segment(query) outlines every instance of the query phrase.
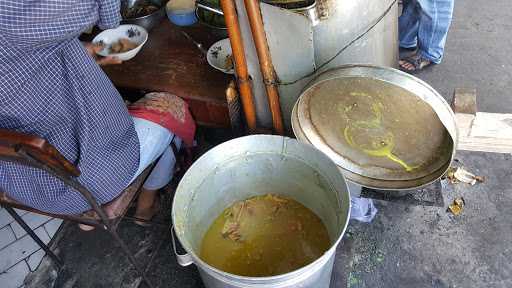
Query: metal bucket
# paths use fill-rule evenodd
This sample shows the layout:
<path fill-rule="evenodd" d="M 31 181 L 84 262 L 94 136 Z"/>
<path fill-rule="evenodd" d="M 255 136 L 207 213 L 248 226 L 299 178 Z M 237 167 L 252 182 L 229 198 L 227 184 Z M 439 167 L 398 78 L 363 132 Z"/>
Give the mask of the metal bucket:
<path fill-rule="evenodd" d="M 436 181 L 447 171 L 455 155 L 457 140 L 457 131 L 454 113 L 443 97 L 424 81 L 396 69 L 366 65 L 347 65 L 325 72 L 312 81 L 304 91 L 295 105 L 292 115 L 292 127 L 297 138 L 303 142 L 311 144 L 329 156 L 340 168 L 347 180 L 366 187 L 397 190 L 418 188 Z M 354 142 L 362 143 L 365 147 L 354 145 Z M 388 148 L 387 154 L 380 152 Z M 352 136 L 346 134 L 351 131 Z"/>
<path fill-rule="evenodd" d="M 173 202 L 172 219 L 175 232 L 187 254 L 183 255 L 176 254 L 178 262 L 182 267 L 195 263 L 207 288 L 229 288 L 240 287 L 263 288 L 286 288 L 290 287 L 313 288 L 329 288 L 336 249 L 344 233 L 348 223 L 350 211 L 350 199 L 346 184 L 334 163 L 321 152 L 309 145 L 301 143 L 294 139 L 268 135 L 254 135 L 235 139 L 224 143 L 207 152 L 188 170 L 178 186 Z M 331 240 L 332 246 L 325 254 L 311 264 L 286 274 L 268 277 L 244 277 L 223 272 L 200 260 L 198 253 L 204 235 L 212 223 L 222 211 L 236 201 L 244 200 L 251 197 L 269 193 L 290 197 L 298 201 L 316 213 L 326 226 Z"/>

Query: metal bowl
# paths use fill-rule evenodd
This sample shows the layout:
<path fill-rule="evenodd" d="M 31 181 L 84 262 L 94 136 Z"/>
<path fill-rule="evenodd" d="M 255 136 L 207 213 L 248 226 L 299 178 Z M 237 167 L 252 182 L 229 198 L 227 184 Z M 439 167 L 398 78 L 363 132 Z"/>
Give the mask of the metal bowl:
<path fill-rule="evenodd" d="M 209 29 L 212 34 L 219 38 L 227 38 L 228 36 L 228 32 L 226 26 L 219 25 L 215 23 L 210 23 L 210 21 L 206 20 L 203 13 L 208 11 L 203 11 L 199 10 L 202 8 L 197 7 L 195 12 L 198 20 L 200 24 L 204 26 L 208 29 Z"/>
<path fill-rule="evenodd" d="M 220 38 L 227 38 L 228 36 L 227 28 L 224 21 L 223 13 L 220 7 L 218 1 L 198 0 L 196 3 L 196 16 L 200 24 L 204 26 L 210 30 L 210 32 Z"/>
<path fill-rule="evenodd" d="M 133 24 L 138 25 L 144 27 L 148 32 L 163 20 L 166 16 L 165 7 L 167 0 L 121 0 L 121 13 L 123 17 L 121 24 Z M 133 18 L 125 18 L 124 16 L 129 9 L 132 9 L 138 5 L 144 5 L 144 3 L 148 3 L 153 5 L 159 7 L 159 9 L 147 15 L 139 17 Z"/>

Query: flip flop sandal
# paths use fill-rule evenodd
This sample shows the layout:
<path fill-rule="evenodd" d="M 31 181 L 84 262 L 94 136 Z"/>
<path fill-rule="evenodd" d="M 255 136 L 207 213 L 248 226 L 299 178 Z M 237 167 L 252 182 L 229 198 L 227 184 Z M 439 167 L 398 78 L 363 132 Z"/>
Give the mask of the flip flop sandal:
<path fill-rule="evenodd" d="M 134 220 L 134 223 L 137 225 L 144 227 L 148 227 L 152 225 L 152 223 L 150 222 L 158 212 L 160 209 L 161 204 L 160 202 L 160 198 L 161 197 L 157 196 L 158 197 L 153 205 L 154 212 L 155 211 L 156 211 L 152 216 L 147 219 L 141 215 L 137 216 L 136 214 L 134 217 L 140 219 L 145 221 Z"/>
<path fill-rule="evenodd" d="M 411 74 L 414 74 L 420 71 L 425 69 L 425 68 L 433 66 L 435 63 L 419 55 L 415 54 L 408 57 L 406 57 L 400 60 L 410 64 L 414 67 L 410 70 L 405 68 L 401 65 L 399 63 L 400 69 L 400 70 Z"/>
<path fill-rule="evenodd" d="M 95 211 L 91 210 L 86 212 L 81 215 L 86 218 L 88 218 L 92 220 L 99 220 L 99 216 L 97 215 Z M 83 231 L 91 231 L 95 229 L 97 227 L 79 223 L 81 224 L 78 224 L 79 228 Z"/>
<path fill-rule="evenodd" d="M 97 213 L 94 210 L 90 210 L 82 214 L 82 217 L 88 218 L 92 220 L 100 220 L 100 218 Z M 91 231 L 97 228 L 95 227 L 97 226 L 92 226 L 85 224 L 80 223 L 78 224 L 79 228 L 83 231 Z M 110 218 L 107 214 L 108 220 L 113 220 L 117 218 L 116 216 L 111 216 Z"/>

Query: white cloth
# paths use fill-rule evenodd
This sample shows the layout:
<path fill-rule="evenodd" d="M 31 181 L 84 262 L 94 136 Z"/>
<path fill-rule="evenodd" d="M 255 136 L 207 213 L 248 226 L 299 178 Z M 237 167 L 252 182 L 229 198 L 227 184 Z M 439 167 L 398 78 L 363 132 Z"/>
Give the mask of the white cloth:
<path fill-rule="evenodd" d="M 133 117 L 134 124 L 140 144 L 140 155 L 139 166 L 130 183 L 138 176 L 152 163 L 160 157 L 158 162 L 144 184 L 144 188 L 151 190 L 156 190 L 162 188 L 169 183 L 172 178 L 176 161 L 174 153 L 170 147 L 170 144 L 173 140 L 178 150 L 181 145 L 181 140 L 167 129 L 155 123 L 144 119 Z"/>

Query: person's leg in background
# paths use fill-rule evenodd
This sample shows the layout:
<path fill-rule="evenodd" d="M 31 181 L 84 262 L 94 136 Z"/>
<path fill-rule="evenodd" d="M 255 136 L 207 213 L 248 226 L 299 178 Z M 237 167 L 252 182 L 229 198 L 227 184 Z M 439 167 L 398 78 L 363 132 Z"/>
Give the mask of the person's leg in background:
<path fill-rule="evenodd" d="M 144 184 L 138 199 L 137 206 L 136 217 L 144 220 L 150 220 L 158 211 L 158 191 L 170 182 L 175 172 L 176 157 L 175 153 L 169 146 L 172 141 L 179 151 L 182 141 L 189 146 L 193 144 L 195 129 L 195 123 L 185 101 L 173 94 L 161 92 L 146 93 L 146 95 L 128 107 L 130 113 L 133 117 L 141 145 L 140 153 L 141 157 L 141 161 L 139 169 L 139 173 L 152 163 L 161 155 L 153 170 Z M 137 224 L 144 224 L 140 220 Z M 143 124 L 136 124 L 140 122 Z"/>
<path fill-rule="evenodd" d="M 173 134 L 167 129 L 153 122 L 140 118 L 132 117 L 137 135 L 139 139 L 139 165 L 138 169 L 130 182 L 130 184 L 150 165 L 159 159 L 143 186 L 137 202 L 137 207 L 145 208 L 149 207 L 153 208 L 155 199 L 158 191 L 169 183 L 173 175 L 176 159 L 170 145 L 174 138 L 175 145 L 181 144 L 181 140 Z M 105 212 L 109 218 L 116 218 L 115 211 L 115 201 L 122 199 L 118 197 L 111 202 L 104 206 Z M 142 217 L 140 218 L 149 220 L 153 216 L 152 209 L 143 212 L 143 216 L 148 215 L 150 218 Z M 94 227 L 83 224 L 79 224 L 81 229 L 87 231 L 94 229 Z"/>
<path fill-rule="evenodd" d="M 446 40 L 453 16 L 454 0 L 418 0 L 421 7 L 418 36 L 418 52 L 420 56 L 425 58 L 434 63 L 439 64 L 443 57 Z"/>
<path fill-rule="evenodd" d="M 145 95 L 134 103 L 128 105 L 128 109 L 133 121 L 135 130 L 139 140 L 139 166 L 130 183 L 154 162 L 158 160 L 144 184 L 138 199 L 136 215 L 144 220 L 150 220 L 158 210 L 156 203 L 159 190 L 167 185 L 173 177 L 175 171 L 176 157 L 175 152 L 170 147 L 171 141 L 179 148 L 182 141 L 184 146 L 193 146 L 196 126 L 187 104 L 184 100 L 173 94 L 162 92 L 153 92 Z M 108 218 L 115 218 L 119 215 L 114 215 L 118 204 L 122 203 L 123 197 L 119 197 L 104 205 Z"/>
<path fill-rule="evenodd" d="M 175 169 L 176 161 L 176 156 L 170 146 L 167 146 L 167 148 L 160 157 L 152 172 L 148 177 L 144 184 L 138 199 L 135 217 L 145 220 L 149 220 L 159 211 L 159 206 L 158 191 L 166 186 L 172 179 Z M 181 140 L 175 136 L 173 141 L 179 151 L 181 145 Z M 144 222 L 140 221 L 134 221 L 140 225 L 144 225 Z"/>
<path fill-rule="evenodd" d="M 417 44 L 418 49 L 415 54 L 404 58 L 400 60 L 399 64 L 402 70 L 413 73 L 418 71 L 433 64 L 439 64 L 443 57 L 446 40 L 453 14 L 454 0 L 417 0 L 418 18 Z M 404 22 L 404 27 L 400 26 L 400 29 L 407 29 Z"/>
<path fill-rule="evenodd" d="M 399 18 L 399 46 L 402 48 L 409 48 L 411 49 L 417 47 L 417 42 L 419 26 L 419 21 L 420 17 L 418 4 L 416 0 L 403 0 L 403 8 L 401 16 Z"/>
<path fill-rule="evenodd" d="M 146 220 L 150 220 L 158 211 L 158 198 L 157 200 L 158 191 L 167 185 L 172 179 L 176 162 L 176 157 L 170 145 L 173 141 L 178 149 L 181 145 L 181 140 L 167 129 L 153 122 L 135 117 L 133 117 L 135 128 L 139 139 L 140 147 L 140 159 L 139 168 L 134 177 L 135 178 L 150 165 L 158 159 L 155 166 L 143 185 L 143 187 L 137 201 L 137 207 L 135 217 Z M 140 221 L 136 221 L 137 224 L 144 224 Z"/>

